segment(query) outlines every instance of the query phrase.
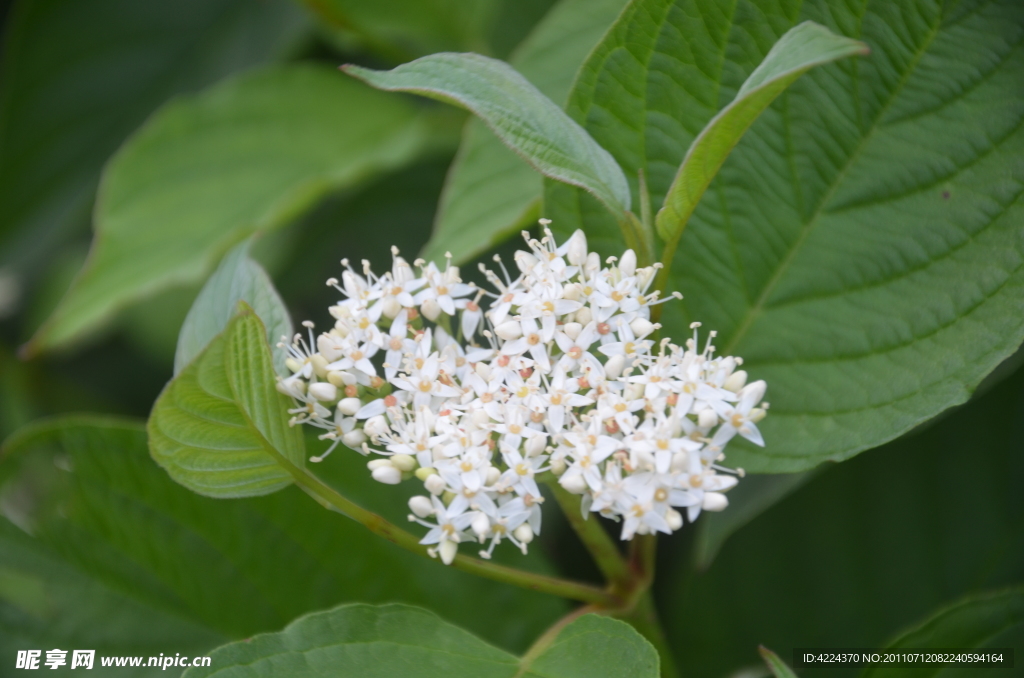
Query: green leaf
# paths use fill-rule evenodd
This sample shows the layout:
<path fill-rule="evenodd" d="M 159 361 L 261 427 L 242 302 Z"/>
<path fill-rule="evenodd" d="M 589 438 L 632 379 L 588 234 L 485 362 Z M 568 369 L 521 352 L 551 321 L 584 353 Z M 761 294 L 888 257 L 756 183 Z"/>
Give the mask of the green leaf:
<path fill-rule="evenodd" d="M 263 323 L 242 301 L 243 309 L 204 351 L 168 384 L 155 403 L 147 428 L 152 456 L 178 482 L 198 493 L 215 497 L 242 497 L 271 493 L 289 485 L 293 479 L 290 469 L 303 469 L 305 464 L 305 450 L 301 430 L 290 426 L 287 411 L 292 404 L 290 399 L 277 391 L 272 359 Z"/>
<path fill-rule="evenodd" d="M 684 676 L 725 676 L 762 662 L 755 651 L 759 644 L 787 651 L 794 646 L 883 648 L 894 635 L 961 596 L 1019 584 L 1024 565 L 1024 541 L 1019 537 L 1024 520 L 1024 497 L 1019 490 L 1024 480 L 1024 426 L 1024 372 L 1020 371 L 982 396 L 920 432 L 826 469 L 728 538 L 709 570 L 684 577 L 664 575 L 684 570 L 691 555 L 680 550 L 662 553 L 655 593 Z M 672 549 L 672 539 L 662 545 Z"/>
<path fill-rule="evenodd" d="M 356 675 L 367 678 L 401 675 L 413 678 L 464 676 L 499 678 L 567 678 L 581 676 L 599 678 L 628 675 L 640 678 L 655 678 L 658 674 L 658 658 L 653 648 L 626 623 L 594 615 L 584 616 L 564 628 L 550 646 L 538 656 L 521 660 L 486 643 L 426 611 L 402 605 L 348 605 L 300 618 L 279 633 L 262 635 L 243 642 L 231 644 L 213 651 L 210 668 L 192 668 L 182 674 L 188 678 L 286 675 L 290 677 Z"/>
<path fill-rule="evenodd" d="M 296 65 L 259 71 L 220 84 L 196 96 L 180 98 L 166 105 L 119 151 L 106 168 L 96 211 L 96 236 L 90 258 L 66 297 L 29 346 L 34 351 L 65 345 L 95 327 L 125 305 L 172 285 L 201 279 L 232 245 L 256 232 L 277 228 L 312 206 L 324 194 L 410 160 L 424 140 L 425 132 L 413 109 L 404 102 L 357 85 L 328 68 Z"/>
<path fill-rule="evenodd" d="M 539 172 L 553 179 L 582 188 L 591 193 L 615 215 L 621 215 L 630 207 L 630 198 L 625 177 L 613 158 L 555 104 L 526 79 L 506 63 L 476 54 L 441 53 L 421 58 L 388 71 L 375 71 L 351 65 L 343 67 L 346 72 L 378 88 L 389 91 L 409 91 L 463 107 L 480 117 L 504 143 Z"/>
<path fill-rule="evenodd" d="M 919 625 L 903 634 L 886 646 L 885 650 L 898 651 L 910 648 L 935 648 L 975 649 L 982 653 L 987 648 L 1018 646 L 1024 635 L 1024 588 L 1019 587 L 998 592 L 969 596 L 938 612 Z M 867 667 L 861 674 L 862 678 L 897 678 L 907 673 L 907 667 L 880 664 Z M 915 666 L 914 676 L 940 676 L 969 675 L 961 667 L 946 665 L 933 665 L 923 669 Z"/>
<path fill-rule="evenodd" d="M 273 347 L 283 336 L 291 337 L 293 329 L 288 311 L 265 270 L 248 256 L 250 241 L 246 240 L 229 252 L 196 298 L 180 330 L 175 357 L 175 374 L 180 373 L 210 342 L 214 337 L 223 331 L 237 311 L 239 301 L 245 301 L 267 327 L 267 340 Z M 278 374 L 287 374 L 284 362 L 286 355 L 282 350 L 273 355 L 275 368 Z"/>
<path fill-rule="evenodd" d="M 295 486 L 267 496 L 225 501 L 203 497 L 174 482 L 149 456 L 145 430 L 135 421 L 84 416 L 36 422 L 5 443 L 0 470 L 22 467 L 3 488 L 5 496 L 37 497 L 20 520 L 36 539 L 11 526 L 9 536 L 0 522 L 0 649 L 8 639 L 24 641 L 16 649 L 43 645 L 105 648 L 113 655 L 155 655 L 168 650 L 203 653 L 219 643 L 281 628 L 297 616 L 348 601 L 381 602 L 399 601 L 428 607 L 506 648 L 518 651 L 567 610 L 564 600 L 492 582 L 426 560 L 399 548 L 344 517 L 324 509 Z M 343 481 L 345 494 L 375 508 L 404 508 L 404 497 L 396 498 L 394 488 L 369 481 L 362 456 L 337 454 L 331 456 L 331 473 Z M 536 568 L 551 573 L 540 552 L 534 549 L 527 560 Z M 8 620 L 19 634 L 7 636 Z"/>
<path fill-rule="evenodd" d="M 174 3 L 140 3 L 129 0 L 96 0 L 84 5 L 55 0 L 24 0 L 12 4 L 5 29 L 0 116 L 0 266 L 9 266 L 26 278 L 36 278 L 39 266 L 73 229 L 85 227 L 103 163 L 145 118 L 173 94 L 198 90 L 230 74 L 282 57 L 306 32 L 309 22 L 289 0 L 186 0 Z"/>
<path fill-rule="evenodd" d="M 657 231 L 669 243 L 678 238 L 701 198 L 732 149 L 754 121 L 790 84 L 813 67 L 869 51 L 864 43 L 834 34 L 824 27 L 809 20 L 791 29 L 778 40 L 761 63 L 745 81 L 732 102 L 712 119 L 693 142 L 668 190 L 664 204 L 656 218 Z"/>
<path fill-rule="evenodd" d="M 776 678 L 796 678 L 796 674 L 774 652 L 763 646 L 761 646 L 758 651 L 771 671 L 772 675 Z"/>
<path fill-rule="evenodd" d="M 871 46 L 872 56 L 816 67 L 790 86 L 755 122 L 733 150 L 694 213 L 679 244 L 669 287 L 685 294 L 685 300 L 664 305 L 664 334 L 680 340 L 693 320 L 718 333 L 718 353 L 742 356 L 750 376 L 767 381 L 771 412 L 760 427 L 768 445 L 762 449 L 738 441 L 728 449 L 729 463 L 760 473 L 796 472 L 829 460 L 841 460 L 888 441 L 966 399 L 980 380 L 1021 344 L 1024 329 L 1024 81 L 1018 75 L 1024 66 L 1024 5 L 1013 0 L 971 0 L 952 7 L 939 2 L 836 3 L 812 0 L 790 10 L 767 0 L 740 3 L 687 0 L 639 0 L 630 5 L 581 70 L 567 110 L 614 156 L 631 181 L 644 168 L 655 207 L 664 199 L 687 149 L 705 126 L 736 94 L 776 41 L 793 26 L 810 19 Z M 546 182 L 545 214 L 564 235 L 581 226 L 603 254 L 622 253 L 623 243 L 617 227 L 590 197 L 577 190 Z"/>
<path fill-rule="evenodd" d="M 543 180 L 522 159 L 509 149 L 476 118 L 471 118 L 466 125 L 459 151 L 448 173 L 435 222 L 434 233 L 421 255 L 427 259 L 440 260 L 450 250 L 456 263 L 464 262 L 485 251 L 537 219 Z M 579 66 L 625 5 L 625 0 L 561 0 L 544 18 L 511 56 L 510 64 L 552 101 L 560 103 L 565 100 Z"/>

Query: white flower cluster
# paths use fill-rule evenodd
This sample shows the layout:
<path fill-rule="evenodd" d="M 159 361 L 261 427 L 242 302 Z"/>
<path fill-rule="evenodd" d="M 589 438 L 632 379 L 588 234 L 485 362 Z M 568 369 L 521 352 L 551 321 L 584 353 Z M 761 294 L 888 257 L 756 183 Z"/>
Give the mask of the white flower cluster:
<path fill-rule="evenodd" d="M 432 545 L 431 554 L 450 564 L 460 543 L 474 539 L 490 544 L 480 555 L 489 558 L 496 544 L 507 539 L 524 551 L 541 528 L 540 476 L 555 478 L 567 491 L 580 495 L 584 517 L 593 512 L 622 521 L 621 537 L 678 530 L 684 523 L 681 508 L 692 522 L 702 510 L 721 510 L 728 504 L 723 492 L 736 484 L 736 475 L 719 465 L 726 443 L 737 434 L 763 446 L 756 424 L 765 414 L 764 381 L 748 383 L 739 358 L 715 357 L 710 338 L 702 349 L 695 334 L 683 347 L 649 338 L 661 327 L 650 321 L 650 308 L 663 300 L 649 289 L 658 267 L 638 268 L 632 250 L 602 263 L 580 230 L 559 247 L 543 221 L 545 236 L 538 241 L 525 234 L 530 250 L 514 255 L 520 274 L 513 280 L 496 256 L 502 277 L 480 266 L 495 292 L 461 282 L 458 267 L 415 261 L 415 270 L 395 250 L 392 271 L 377 277 L 365 261 L 360 275 L 347 264 L 341 280 L 329 280 L 346 298 L 330 308 L 335 327 L 315 338 L 309 322 L 308 341 L 298 334 L 288 347 L 290 375 L 278 387 L 297 401 L 293 420 L 327 430 L 320 438 L 334 441 L 320 461 L 340 443 L 375 457 L 368 465 L 375 480 L 392 485 L 416 477 L 428 493 L 410 499 L 411 519 L 430 529 L 421 543 Z M 491 302 L 486 312 L 479 306 L 485 297 Z"/>

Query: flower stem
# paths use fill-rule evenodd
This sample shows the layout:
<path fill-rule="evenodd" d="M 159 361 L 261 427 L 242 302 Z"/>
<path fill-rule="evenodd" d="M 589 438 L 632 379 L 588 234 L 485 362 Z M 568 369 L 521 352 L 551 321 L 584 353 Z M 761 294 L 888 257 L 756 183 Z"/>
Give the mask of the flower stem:
<path fill-rule="evenodd" d="M 599 569 L 615 591 L 625 591 L 630 590 L 633 576 L 627 563 L 616 544 L 600 524 L 598 518 L 584 519 L 580 511 L 580 499 L 578 495 L 571 494 L 556 481 L 547 482 L 568 521 L 591 555 Z"/>
<path fill-rule="evenodd" d="M 537 574 L 458 554 L 452 564 L 454 568 L 489 579 L 529 589 L 606 607 L 613 607 L 623 604 L 617 595 L 587 584 Z M 289 463 L 288 468 L 299 486 L 325 507 L 335 510 L 361 524 L 372 532 L 390 541 L 400 547 L 422 556 L 429 557 L 425 546 L 421 545 L 417 537 L 391 523 L 380 516 L 352 502 L 309 472 Z"/>
<path fill-rule="evenodd" d="M 644 535 L 636 535 L 630 544 L 629 566 L 640 583 L 639 589 L 647 589 L 654 580 L 657 542 L 657 535 L 648 534 Z"/>
<path fill-rule="evenodd" d="M 584 520 L 579 509 L 579 497 L 570 493 L 555 481 L 547 481 L 568 521 L 586 547 L 609 583 L 609 590 L 621 596 L 623 601 L 617 606 L 601 608 L 594 607 L 582 608 L 556 624 L 537 640 L 527 655 L 533 653 L 535 648 L 550 644 L 564 625 L 586 612 L 599 612 L 608 614 L 630 624 L 654 646 L 661 659 L 661 678 L 677 678 L 679 674 L 671 650 L 657 616 L 650 589 L 655 573 L 657 535 L 636 535 L 630 543 L 629 560 L 624 559 L 617 546 L 600 524 L 596 516 L 589 520 Z"/>

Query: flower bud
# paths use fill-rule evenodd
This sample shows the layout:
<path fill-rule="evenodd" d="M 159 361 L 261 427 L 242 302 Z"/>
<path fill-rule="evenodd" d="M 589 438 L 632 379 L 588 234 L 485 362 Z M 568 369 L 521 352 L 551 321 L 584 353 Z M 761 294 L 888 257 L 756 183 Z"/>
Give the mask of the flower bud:
<path fill-rule="evenodd" d="M 748 376 L 747 372 L 743 370 L 739 370 L 730 375 L 726 380 L 723 386 L 726 390 L 736 393 L 744 387 Z"/>
<path fill-rule="evenodd" d="M 607 379 L 612 380 L 618 379 L 622 372 L 625 364 L 625 357 L 619 353 L 610 357 L 605 365 L 604 373 Z"/>
<path fill-rule="evenodd" d="M 571 339 L 575 341 L 578 337 L 583 327 L 579 322 L 571 322 L 565 324 L 561 330 Z"/>
<path fill-rule="evenodd" d="M 436 473 L 428 477 L 424 482 L 425 488 L 432 494 L 436 496 L 442 494 L 446 488 L 446 483 L 442 477 Z"/>
<path fill-rule="evenodd" d="M 398 300 L 390 296 L 383 301 L 383 307 L 382 311 L 384 316 L 390 319 L 394 319 L 401 312 L 402 307 Z"/>
<path fill-rule="evenodd" d="M 635 252 L 630 248 L 623 253 L 618 266 L 620 272 L 623 277 L 632 277 L 636 271 L 637 260 Z"/>
<path fill-rule="evenodd" d="M 358 292 L 365 287 L 364 286 L 356 275 L 350 271 L 344 271 L 342 274 L 342 282 L 346 295 L 350 297 L 358 296 Z"/>
<path fill-rule="evenodd" d="M 309 394 L 321 401 L 332 401 L 336 399 L 338 394 L 338 389 L 333 384 L 322 382 L 310 384 L 309 389 Z"/>
<path fill-rule="evenodd" d="M 601 269 L 601 262 L 600 257 L 597 252 L 590 252 L 587 256 L 584 266 L 585 273 L 589 276 Z"/>
<path fill-rule="evenodd" d="M 550 465 L 550 469 L 553 474 L 557 477 L 562 475 L 566 470 L 566 465 L 564 459 L 556 459 L 551 461 Z"/>
<path fill-rule="evenodd" d="M 534 533 L 531 527 L 528 523 L 523 523 L 513 531 L 513 536 L 523 544 L 528 544 L 532 542 L 534 537 Z"/>
<path fill-rule="evenodd" d="M 717 492 L 705 492 L 702 503 L 702 508 L 707 511 L 711 511 L 715 512 L 724 510 L 728 505 L 728 498 L 724 494 Z"/>
<path fill-rule="evenodd" d="M 364 426 L 364 432 L 371 437 L 376 437 L 386 433 L 389 429 L 386 419 L 383 415 L 378 415 L 368 419 Z"/>
<path fill-rule="evenodd" d="M 379 482 L 386 484 L 397 485 L 401 480 L 401 473 L 399 469 L 389 464 L 386 466 L 380 466 L 374 469 L 371 474 L 373 478 Z"/>
<path fill-rule="evenodd" d="M 481 512 L 472 520 L 471 529 L 478 537 L 482 542 L 485 538 L 490 530 L 490 522 L 487 516 Z"/>
<path fill-rule="evenodd" d="M 525 449 L 527 457 L 535 457 L 543 453 L 547 442 L 547 437 L 544 435 L 537 435 L 529 438 L 526 443 Z"/>
<path fill-rule="evenodd" d="M 585 306 L 575 311 L 575 321 L 584 326 L 591 322 L 593 318 L 592 312 L 589 306 Z"/>
<path fill-rule="evenodd" d="M 327 368 L 328 362 L 321 354 L 315 354 L 310 358 L 310 362 L 313 366 L 315 375 L 322 379 L 326 378 L 328 372 Z"/>
<path fill-rule="evenodd" d="M 497 468 L 493 466 L 488 468 L 485 477 L 485 485 L 492 486 L 497 483 L 501 476 L 501 471 Z"/>
<path fill-rule="evenodd" d="M 642 339 L 655 330 L 654 324 L 643 318 L 639 317 L 630 322 L 630 327 L 637 339 Z"/>
<path fill-rule="evenodd" d="M 378 468 L 392 465 L 389 459 L 383 459 L 379 458 L 371 460 L 367 463 L 367 467 L 372 471 Z"/>
<path fill-rule="evenodd" d="M 333 362 L 341 358 L 343 354 L 342 346 L 336 337 L 329 334 L 321 334 L 317 339 L 317 347 L 320 354 L 329 362 Z"/>
<path fill-rule="evenodd" d="M 418 495 L 410 498 L 408 504 L 411 511 L 417 516 L 421 518 L 426 518 L 430 516 L 434 513 L 434 509 L 432 503 L 429 498 L 425 496 Z"/>
<path fill-rule="evenodd" d="M 489 365 L 482 361 L 481 362 L 477 362 L 474 369 L 477 375 L 486 381 L 489 380 L 491 373 L 491 369 Z"/>
<path fill-rule="evenodd" d="M 710 428 L 714 426 L 718 423 L 718 417 L 715 411 L 712 408 L 708 407 L 698 413 L 698 425 L 703 428 Z"/>
<path fill-rule="evenodd" d="M 754 403 L 759 403 L 763 398 L 766 388 L 766 381 L 759 380 L 746 385 L 737 393 L 741 401 L 745 400 Z"/>
<path fill-rule="evenodd" d="M 471 419 L 472 423 L 478 428 L 482 428 L 490 422 L 490 417 L 486 411 L 482 409 L 477 409 L 472 412 Z"/>
<path fill-rule="evenodd" d="M 574 301 L 579 301 L 581 294 L 581 289 L 579 284 L 575 283 L 568 283 L 563 286 L 562 297 L 567 300 Z"/>
<path fill-rule="evenodd" d="M 568 478 L 564 477 L 559 480 L 560 484 L 569 492 L 575 494 L 582 494 L 587 488 L 587 484 L 582 475 L 576 475 Z"/>
<path fill-rule="evenodd" d="M 767 414 L 765 410 L 761 408 L 754 408 L 749 412 L 748 417 L 749 421 L 756 424 L 762 420 Z"/>
<path fill-rule="evenodd" d="M 530 254 L 524 251 L 517 251 L 514 256 L 514 259 L 518 267 L 522 273 L 528 273 L 538 262 L 537 258 Z"/>
<path fill-rule="evenodd" d="M 342 415 L 349 416 L 354 416 L 362 406 L 361 401 L 357 398 L 344 398 L 338 402 L 337 409 Z"/>
<path fill-rule="evenodd" d="M 438 474 L 437 473 L 436 469 L 429 467 L 424 467 L 420 466 L 422 467 L 417 468 L 414 473 L 415 477 L 422 481 L 426 481 L 428 477 Z"/>
<path fill-rule="evenodd" d="M 457 553 L 458 543 L 447 539 L 441 542 L 439 546 L 439 554 L 442 561 L 445 565 L 450 565 L 453 561 Z"/>
<path fill-rule="evenodd" d="M 624 390 L 624 399 L 628 402 L 642 398 L 645 390 L 645 385 L 638 383 L 632 383 Z"/>
<path fill-rule="evenodd" d="M 424 300 L 420 308 L 420 311 L 424 317 L 431 321 L 436 321 L 441 312 L 441 307 L 435 299 L 429 298 Z"/>
<path fill-rule="evenodd" d="M 678 531 L 683 525 L 683 516 L 677 511 L 671 508 L 666 511 L 665 518 L 671 531 Z"/>
<path fill-rule="evenodd" d="M 412 268 L 404 258 L 393 254 L 393 279 L 396 284 L 402 285 L 413 280 L 415 276 Z M 397 248 L 392 251 L 397 253 Z"/>
<path fill-rule="evenodd" d="M 570 264 L 576 266 L 581 266 L 585 264 L 588 254 L 586 236 L 582 230 L 577 229 L 570 238 L 568 244 L 567 258 Z"/>
<path fill-rule="evenodd" d="M 278 381 L 275 388 L 280 392 L 286 395 L 300 400 L 305 395 L 306 389 L 306 382 L 299 377 L 295 376 Z"/>
<path fill-rule="evenodd" d="M 390 459 L 392 464 L 401 471 L 410 472 L 416 468 L 417 464 L 415 458 L 407 454 L 395 454 Z"/>
<path fill-rule="evenodd" d="M 328 381 L 339 388 L 356 384 L 356 379 L 351 373 L 343 371 L 330 371 L 327 376 Z"/>
<path fill-rule="evenodd" d="M 656 270 L 654 267 L 648 266 L 637 270 L 636 275 L 637 283 L 639 290 L 644 290 L 655 276 Z"/>
<path fill-rule="evenodd" d="M 301 371 L 303 367 L 303 364 L 294 358 L 290 357 L 285 360 L 285 364 L 288 369 L 293 373 L 297 373 Z"/>
<path fill-rule="evenodd" d="M 361 445 L 367 441 L 367 437 L 365 433 L 362 429 L 357 428 L 342 435 L 342 442 L 348 447 L 352 449 L 358 449 Z"/>
<path fill-rule="evenodd" d="M 522 332 L 521 323 L 514 321 L 506 321 L 495 327 L 495 334 L 502 339 L 509 341 L 514 340 L 522 336 Z"/>
<path fill-rule="evenodd" d="M 673 455 L 671 463 L 670 471 L 674 473 L 678 473 L 687 469 L 689 464 L 688 457 L 688 453 L 685 451 L 680 451 Z"/>

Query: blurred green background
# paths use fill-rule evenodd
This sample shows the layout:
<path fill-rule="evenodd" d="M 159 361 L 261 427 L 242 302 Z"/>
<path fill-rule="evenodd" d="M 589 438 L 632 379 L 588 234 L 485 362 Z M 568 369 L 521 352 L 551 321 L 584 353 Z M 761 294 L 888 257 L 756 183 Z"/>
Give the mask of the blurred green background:
<path fill-rule="evenodd" d="M 174 484 L 149 458 L 139 423 L 171 375 L 177 331 L 201 283 L 173 286 L 130 306 L 90 336 L 23 362 L 18 353 L 53 310 L 87 257 L 100 172 L 120 146 L 160 107 L 238 74 L 281 63 L 358 64 L 385 68 L 436 50 L 471 50 L 506 59 L 557 4 L 552 0 L 452 0 L 365 2 L 354 0 L 187 0 L 180 2 L 26 0 L 3 4 L 3 55 L 0 64 L 0 439 L 45 416 L 85 413 L 113 418 L 66 421 L 60 429 L 42 430 L 0 460 L 0 675 L 13 675 L 16 649 L 87 648 L 110 654 L 204 651 L 226 641 L 280 628 L 297 615 L 348 601 L 405 601 L 425 606 L 505 649 L 521 653 L 569 604 L 421 562 L 314 504 L 294 488 L 269 497 L 228 502 L 202 498 Z M 736 489 L 733 509 L 661 544 L 655 597 L 680 666 L 692 676 L 766 675 L 755 650 L 763 643 L 788 660 L 792 646 L 878 647 L 939 608 L 967 595 L 1024 582 L 1024 373 L 1011 358 L 967 403 L 919 429 L 845 463 L 794 476 L 756 476 Z M 422 251 L 431 235 L 448 172 L 459 148 L 462 113 L 417 100 L 430 139 L 406 162 L 323 188 L 312 210 L 257 240 L 253 255 L 267 268 L 296 320 L 322 320 L 335 294 L 323 285 L 343 256 L 387 267 L 392 243 L 409 255 Z M 526 567 L 587 579 L 598 579 L 582 548 L 554 511 L 548 511 L 541 548 L 531 551 Z M 406 511 L 387 489 L 364 482 L 361 459 L 338 453 L 317 470 L 367 505 L 400 522 Z M 1020 623 L 990 644 L 1024 646 Z M 849 669 L 805 670 L 802 675 L 855 675 Z M 605 26 L 624 3 L 601 3 Z"/>

